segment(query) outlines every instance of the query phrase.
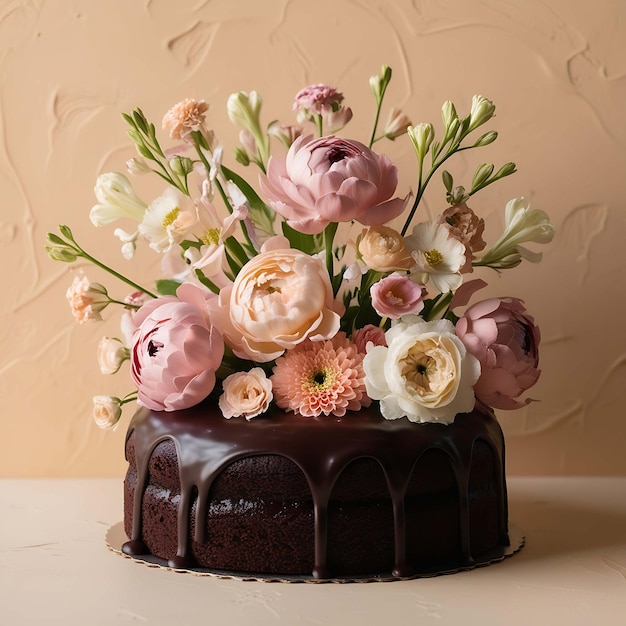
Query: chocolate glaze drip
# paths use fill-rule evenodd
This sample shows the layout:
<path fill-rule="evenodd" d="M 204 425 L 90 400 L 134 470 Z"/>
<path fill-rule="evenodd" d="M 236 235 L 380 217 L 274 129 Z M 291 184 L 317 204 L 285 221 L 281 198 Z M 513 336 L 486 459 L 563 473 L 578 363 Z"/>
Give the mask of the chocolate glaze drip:
<path fill-rule="evenodd" d="M 198 499 L 195 524 L 197 542 L 205 543 L 205 523 L 209 493 L 214 480 L 226 466 L 237 460 L 257 455 L 281 455 L 295 463 L 306 476 L 313 500 L 315 545 L 313 578 L 323 579 L 332 577 L 327 561 L 328 527 L 328 506 L 334 484 L 345 467 L 354 460 L 365 457 L 374 459 L 383 470 L 393 507 L 395 544 L 395 562 L 392 575 L 398 577 L 411 576 L 406 547 L 405 495 L 413 470 L 425 452 L 435 449 L 444 453 L 454 473 L 458 492 L 460 537 L 463 562 L 455 565 L 472 565 L 474 556 L 471 551 L 468 483 L 474 446 L 477 441 L 484 441 L 493 453 L 498 503 L 498 529 L 500 546 L 508 545 L 507 498 L 504 474 L 504 442 L 501 430 L 492 412 L 475 410 L 458 416 L 452 425 L 410 423 L 406 418 L 388 422 L 380 416 L 377 405 L 341 417 L 302 418 L 276 409 L 251 421 L 223 418 L 211 398 L 195 408 L 169 413 L 140 410 L 131 421 L 127 437 L 134 431 L 137 469 L 137 483 L 134 491 L 132 537 L 122 548 L 129 555 L 145 555 L 148 551 L 142 540 L 142 499 L 149 480 L 149 461 L 153 450 L 163 440 L 172 439 L 176 447 L 180 471 L 181 497 L 178 513 L 178 553 L 168 564 L 176 569 L 194 566 L 188 521 L 192 503 L 197 489 Z"/>

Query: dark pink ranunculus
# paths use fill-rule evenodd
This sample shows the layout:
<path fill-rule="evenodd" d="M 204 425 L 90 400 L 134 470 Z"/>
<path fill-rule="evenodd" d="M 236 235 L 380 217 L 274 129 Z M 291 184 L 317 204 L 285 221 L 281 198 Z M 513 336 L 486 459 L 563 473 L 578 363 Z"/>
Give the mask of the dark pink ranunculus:
<path fill-rule="evenodd" d="M 310 136 L 300 136 L 292 145 L 285 158 L 270 158 L 266 177 L 262 177 L 260 184 L 272 207 L 287 220 L 289 225 L 299 232 L 311 234 L 320 233 L 331 222 L 347 222 L 356 220 L 365 225 L 379 225 L 390 221 L 401 213 L 405 205 L 404 199 L 391 197 L 395 192 L 397 184 L 397 169 L 386 156 L 376 154 L 359 142 L 330 136 L 314 139 Z"/>
<path fill-rule="evenodd" d="M 490 407 L 502 409 L 516 409 L 524 406 L 532 400 L 518 401 L 517 398 L 537 382 L 541 371 L 538 369 L 540 333 L 532 317 L 528 315 L 521 300 L 514 298 L 499 299 L 495 298 L 479 302 L 469 308 L 459 320 L 456 327 L 457 334 L 471 354 L 479 360 L 481 365 L 481 375 L 474 387 L 475 396 Z"/>
<path fill-rule="evenodd" d="M 177 289 L 177 296 L 165 296 L 148 302 L 134 316 L 135 329 L 131 354 L 131 375 L 138 389 L 138 403 L 150 409 L 170 411 L 188 408 L 197 404 L 209 395 L 215 384 L 215 373 L 222 361 L 224 350 L 223 336 L 212 325 L 207 308 L 207 298 L 214 297 L 195 285 L 183 284 Z"/>

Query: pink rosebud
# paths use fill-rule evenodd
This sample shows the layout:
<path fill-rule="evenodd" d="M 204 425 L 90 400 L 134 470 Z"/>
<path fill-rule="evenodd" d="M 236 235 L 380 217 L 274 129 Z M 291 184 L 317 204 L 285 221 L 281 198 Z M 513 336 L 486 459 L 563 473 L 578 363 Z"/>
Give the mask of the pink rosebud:
<path fill-rule="evenodd" d="M 273 208 L 286 219 L 291 227 L 302 233 L 314 234 L 322 232 L 330 222 L 348 222 L 356 220 L 365 225 L 380 225 L 393 219 L 401 213 L 406 203 L 402 198 L 391 198 L 397 186 L 397 169 L 386 156 L 376 154 L 359 142 L 330 136 L 312 140 L 310 135 L 297 138 L 284 158 L 272 157 L 268 164 L 267 176 L 260 179 L 261 187 Z"/>
<path fill-rule="evenodd" d="M 137 328 L 134 333 L 131 355 L 131 375 L 138 389 L 138 403 L 150 409 L 170 411 L 188 408 L 195 405 L 208 396 L 215 386 L 215 372 L 221 364 L 224 348 L 222 336 L 213 326 L 208 313 L 207 300 L 214 296 L 194 285 L 184 284 L 177 289 L 177 296 L 167 296 L 150 301 L 139 310 L 134 318 Z"/>
<path fill-rule="evenodd" d="M 459 320 L 456 327 L 457 334 L 471 354 L 479 360 L 481 365 L 481 375 L 474 388 L 476 397 L 490 407 L 504 409 L 517 409 L 529 403 L 530 399 L 520 402 L 515 399 L 536 383 L 540 374 L 538 367 L 538 348 L 541 334 L 532 317 L 528 315 L 521 300 L 514 298 L 501 299 L 494 298 L 479 302 L 469 308 Z"/>
<path fill-rule="evenodd" d="M 351 336 L 352 341 L 357 347 L 359 353 L 366 354 L 368 345 L 369 343 L 373 346 L 387 346 L 384 329 L 378 326 L 367 324 L 364 327 L 354 330 Z"/>
<path fill-rule="evenodd" d="M 370 290 L 372 301 L 372 306 L 381 317 L 387 317 L 391 319 L 397 319 L 405 315 L 418 313 L 423 309 L 422 288 L 404 274 L 395 272 L 375 283 Z"/>

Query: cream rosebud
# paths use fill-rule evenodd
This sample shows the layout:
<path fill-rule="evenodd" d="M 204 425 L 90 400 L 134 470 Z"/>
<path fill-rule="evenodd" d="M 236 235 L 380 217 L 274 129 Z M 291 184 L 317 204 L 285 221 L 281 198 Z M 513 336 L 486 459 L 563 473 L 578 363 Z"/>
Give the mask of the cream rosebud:
<path fill-rule="evenodd" d="M 402 235 L 389 226 L 374 226 L 363 231 L 357 245 L 358 251 L 364 263 L 373 270 L 384 272 L 411 268 L 412 263 L 412 256 L 406 248 Z"/>
<path fill-rule="evenodd" d="M 119 338 L 102 337 L 98 345 L 97 352 L 97 359 L 101 373 L 105 375 L 110 375 L 116 373 L 120 368 L 123 362 L 129 359 L 130 354 L 128 349 Z"/>
<path fill-rule="evenodd" d="M 238 417 L 242 416 L 249 420 L 265 412 L 273 398 L 271 381 L 267 377 L 263 369 L 258 367 L 246 372 L 237 372 L 228 376 L 223 382 L 223 392 L 219 399 L 219 406 L 225 418 Z"/>
<path fill-rule="evenodd" d="M 121 399 L 107 396 L 93 396 L 93 418 L 98 427 L 102 429 L 109 429 L 114 427 L 118 422 L 122 414 L 121 403 Z"/>
<path fill-rule="evenodd" d="M 417 125 L 408 127 L 407 132 L 413 144 L 419 159 L 422 160 L 428 151 L 434 138 L 434 129 L 432 123 L 420 123 Z"/>
<path fill-rule="evenodd" d="M 495 110 L 495 106 L 492 101 L 479 95 L 473 96 L 470 114 L 470 119 L 468 128 L 468 132 L 485 123 L 494 116 Z"/>

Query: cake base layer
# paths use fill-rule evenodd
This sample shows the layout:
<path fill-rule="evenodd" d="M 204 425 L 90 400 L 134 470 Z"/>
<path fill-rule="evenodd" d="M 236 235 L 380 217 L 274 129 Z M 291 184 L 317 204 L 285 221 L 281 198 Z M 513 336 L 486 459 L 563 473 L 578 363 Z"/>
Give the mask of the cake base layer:
<path fill-rule="evenodd" d="M 217 570 L 276 575 L 306 575 L 321 579 L 339 576 L 379 576 L 382 572 L 398 577 L 473 566 L 482 556 L 509 546 L 508 538 L 503 436 L 492 413 L 476 411 L 458 416 L 453 425 L 413 424 L 405 420 L 385 421 L 374 408 L 338 418 L 303 418 L 277 411 L 251 421 L 224 419 L 211 401 L 193 409 L 172 413 L 139 411 L 130 426 L 126 449 L 129 467 L 125 482 L 125 528 L 131 540 L 123 548 L 130 554 L 151 553 L 175 568 L 199 566 Z"/>

